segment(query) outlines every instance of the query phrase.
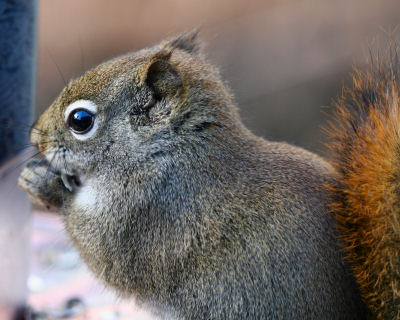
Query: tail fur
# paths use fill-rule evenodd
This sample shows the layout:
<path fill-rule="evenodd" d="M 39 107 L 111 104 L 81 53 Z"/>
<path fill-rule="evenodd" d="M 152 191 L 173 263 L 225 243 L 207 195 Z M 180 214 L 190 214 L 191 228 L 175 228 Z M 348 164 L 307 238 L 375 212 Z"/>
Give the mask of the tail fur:
<path fill-rule="evenodd" d="M 400 96 L 400 64 L 397 52 L 399 48 L 392 41 L 384 58 L 375 57 L 371 63 L 371 68 L 369 72 L 354 71 L 352 88 L 345 88 L 335 104 L 335 116 L 327 131 L 332 141 L 329 146 L 333 154 L 332 162 L 338 174 L 335 184 L 329 186 L 332 196 L 332 206 L 336 214 L 343 242 L 361 290 L 363 298 L 373 317 L 379 319 L 400 319 Z"/>

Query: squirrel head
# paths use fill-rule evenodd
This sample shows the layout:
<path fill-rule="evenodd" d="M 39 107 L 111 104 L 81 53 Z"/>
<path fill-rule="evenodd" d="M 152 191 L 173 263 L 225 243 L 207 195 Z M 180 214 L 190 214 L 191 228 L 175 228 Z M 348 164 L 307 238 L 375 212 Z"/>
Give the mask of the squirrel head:
<path fill-rule="evenodd" d="M 121 292 L 138 292 L 140 286 L 148 291 L 152 283 L 163 283 L 167 274 L 181 267 L 192 231 L 188 224 L 197 223 L 195 207 L 201 206 L 196 199 L 201 192 L 213 192 L 203 186 L 209 184 L 206 173 L 214 179 L 218 175 L 225 158 L 214 151 L 219 148 L 231 156 L 235 135 L 229 132 L 241 126 L 230 94 L 221 80 L 217 70 L 208 63 L 201 54 L 196 36 L 197 32 L 184 34 L 151 47 L 113 59 L 100 65 L 69 83 L 54 102 L 42 115 L 34 126 L 31 135 L 31 140 L 46 158 L 52 172 L 56 172 L 62 195 L 61 203 L 66 229 L 81 255 L 95 274 Z M 132 276 L 132 270 L 140 272 L 140 276 Z"/>
<path fill-rule="evenodd" d="M 206 136 L 218 134 L 221 127 L 227 125 L 226 118 L 232 117 L 231 97 L 221 80 L 217 70 L 206 62 L 199 49 L 199 42 L 196 38 L 198 31 L 182 34 L 152 47 L 112 59 L 96 67 L 68 84 L 54 102 L 42 115 L 34 126 L 31 135 L 31 140 L 55 168 L 70 177 L 74 176 L 78 184 L 92 175 L 104 173 L 104 170 L 112 170 L 118 165 L 138 168 L 151 165 L 158 158 L 182 148 L 188 143 L 193 144 L 193 140 L 200 141 Z M 75 186 L 69 185 L 70 190 Z"/>

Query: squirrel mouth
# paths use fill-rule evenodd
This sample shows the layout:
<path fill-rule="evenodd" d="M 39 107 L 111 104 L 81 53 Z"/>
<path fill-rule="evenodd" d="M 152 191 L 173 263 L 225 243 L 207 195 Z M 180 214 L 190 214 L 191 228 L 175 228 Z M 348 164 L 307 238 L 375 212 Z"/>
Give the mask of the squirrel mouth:
<path fill-rule="evenodd" d="M 65 172 L 62 172 L 61 175 L 61 179 L 65 187 L 71 192 L 75 191 L 77 189 L 81 186 L 81 182 L 78 176 L 73 174 L 69 174 Z"/>

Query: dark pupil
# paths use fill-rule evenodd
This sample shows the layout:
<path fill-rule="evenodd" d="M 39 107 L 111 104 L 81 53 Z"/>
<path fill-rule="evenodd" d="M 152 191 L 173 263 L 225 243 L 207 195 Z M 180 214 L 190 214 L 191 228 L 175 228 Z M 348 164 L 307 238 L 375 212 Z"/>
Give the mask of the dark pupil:
<path fill-rule="evenodd" d="M 71 115 L 70 115 L 68 123 L 69 127 L 74 131 L 78 133 L 84 133 L 90 130 L 93 124 L 94 120 L 94 115 L 87 111 L 82 109 L 74 111 Z"/>

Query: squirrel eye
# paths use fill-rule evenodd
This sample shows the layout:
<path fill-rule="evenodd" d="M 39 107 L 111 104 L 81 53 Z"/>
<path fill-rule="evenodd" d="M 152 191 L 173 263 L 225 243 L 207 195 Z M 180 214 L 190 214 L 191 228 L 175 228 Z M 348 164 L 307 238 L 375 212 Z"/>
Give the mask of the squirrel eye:
<path fill-rule="evenodd" d="M 96 104 L 92 101 L 88 100 L 78 100 L 68 105 L 64 112 L 64 119 L 65 127 L 69 130 L 73 137 L 78 140 L 83 141 L 89 139 L 96 133 L 99 126 L 100 120 L 103 118 L 98 113 L 98 108 Z"/>
<path fill-rule="evenodd" d="M 69 115 L 67 120 L 67 124 L 70 129 L 74 132 L 78 134 L 83 134 L 88 132 L 93 126 L 95 118 L 95 115 L 89 111 L 84 109 L 74 109 Z"/>

